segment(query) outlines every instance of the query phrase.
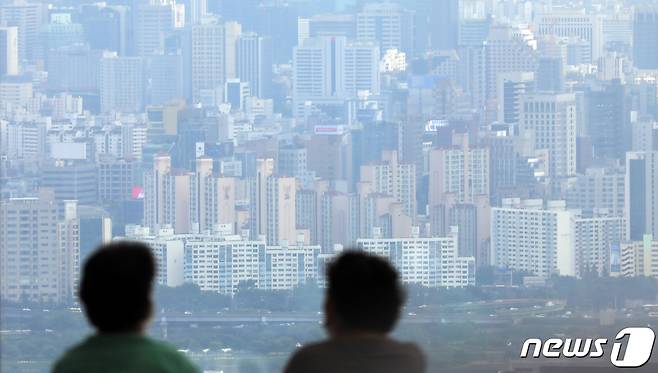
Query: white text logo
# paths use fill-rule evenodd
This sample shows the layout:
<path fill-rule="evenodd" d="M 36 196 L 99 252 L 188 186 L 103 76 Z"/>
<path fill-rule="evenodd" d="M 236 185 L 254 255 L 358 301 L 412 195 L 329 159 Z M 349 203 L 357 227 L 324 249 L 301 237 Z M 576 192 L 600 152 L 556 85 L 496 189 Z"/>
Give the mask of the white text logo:
<path fill-rule="evenodd" d="M 526 359 L 529 355 L 534 358 L 542 356 L 548 358 L 581 358 L 585 357 L 596 358 L 603 357 L 608 340 L 603 338 L 597 339 L 585 338 L 567 339 L 551 338 L 544 341 L 534 338 L 530 338 L 525 341 L 522 347 L 520 357 Z M 610 354 L 611 363 L 617 367 L 641 367 L 650 359 L 656 335 L 652 329 L 645 327 L 627 327 L 618 332 L 612 344 L 612 350 Z"/>

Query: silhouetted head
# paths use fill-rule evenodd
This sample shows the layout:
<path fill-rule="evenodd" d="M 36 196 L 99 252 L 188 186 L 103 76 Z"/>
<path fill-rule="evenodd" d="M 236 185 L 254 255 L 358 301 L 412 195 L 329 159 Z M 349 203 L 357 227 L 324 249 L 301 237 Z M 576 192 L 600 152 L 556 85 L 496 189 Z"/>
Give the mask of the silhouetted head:
<path fill-rule="evenodd" d="M 131 241 L 117 241 L 101 247 L 90 256 L 84 266 L 80 288 L 79 295 L 89 321 L 102 333 L 136 332 L 141 330 L 151 315 L 152 305 L 151 293 L 156 267 L 151 251 L 145 244 Z"/>
<path fill-rule="evenodd" d="M 405 297 L 398 274 L 388 261 L 374 255 L 356 251 L 347 251 L 337 257 L 330 265 L 328 271 L 328 282 L 327 299 L 325 304 L 326 320 L 326 326 L 330 333 L 347 332 L 365 332 L 386 334 L 393 329 L 398 319 Z"/>

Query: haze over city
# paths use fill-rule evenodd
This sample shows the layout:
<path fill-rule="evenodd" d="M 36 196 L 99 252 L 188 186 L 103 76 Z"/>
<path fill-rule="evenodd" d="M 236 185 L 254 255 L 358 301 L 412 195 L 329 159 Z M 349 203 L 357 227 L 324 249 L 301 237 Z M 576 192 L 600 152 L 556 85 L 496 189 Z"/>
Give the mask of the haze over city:
<path fill-rule="evenodd" d="M 148 333 L 173 345 L 206 372 L 279 373 L 290 353 L 322 335 L 322 299 L 327 283 L 327 267 L 342 251 L 357 250 L 386 258 L 397 270 L 409 296 L 394 336 L 415 342 L 427 354 L 428 372 L 501 372 L 538 371 L 553 361 L 518 359 L 524 338 L 609 336 L 625 326 L 656 324 L 658 313 L 658 0 L 106 0 L 0 0 L 0 370 L 10 372 L 48 372 L 55 358 L 89 330 L 84 321 L 78 293 L 83 263 L 99 246 L 114 240 L 136 240 L 148 244 L 157 263 L 154 316 Z"/>

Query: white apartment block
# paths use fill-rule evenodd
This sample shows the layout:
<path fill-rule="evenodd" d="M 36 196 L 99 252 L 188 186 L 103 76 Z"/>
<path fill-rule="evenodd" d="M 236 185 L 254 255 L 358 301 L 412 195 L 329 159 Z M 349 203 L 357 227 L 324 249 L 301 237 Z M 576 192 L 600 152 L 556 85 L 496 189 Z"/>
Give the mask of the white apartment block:
<path fill-rule="evenodd" d="M 172 229 L 161 229 L 155 235 L 151 235 L 149 229 L 134 226 L 129 229 L 127 238 L 144 242 L 151 247 L 158 264 L 158 283 L 167 286 L 178 286 L 184 283 L 194 283 L 203 291 L 209 291 L 231 295 L 235 293 L 241 283 L 252 282 L 258 289 L 275 290 L 286 290 L 291 289 L 311 279 L 316 280 L 318 272 L 318 257 L 320 253 L 320 246 L 310 246 L 299 243 L 293 245 L 267 246 L 265 241 L 259 240 L 251 241 L 235 235 L 207 234 L 174 234 Z"/>
<path fill-rule="evenodd" d="M 381 256 L 391 261 L 399 272 L 404 283 L 412 283 L 430 287 L 462 287 L 475 285 L 475 257 L 458 257 L 458 243 L 457 232 L 454 228 L 450 235 L 446 237 L 417 237 L 385 239 L 381 238 L 361 239 L 356 240 L 357 248 L 369 253 Z"/>
<path fill-rule="evenodd" d="M 491 256 L 493 265 L 518 271 L 529 271 L 538 276 L 549 277 L 553 274 L 576 276 L 576 263 L 574 245 L 573 212 L 566 210 L 564 201 L 548 201 L 545 206 L 543 200 L 521 200 L 517 198 L 503 199 L 501 207 L 491 208 Z"/>

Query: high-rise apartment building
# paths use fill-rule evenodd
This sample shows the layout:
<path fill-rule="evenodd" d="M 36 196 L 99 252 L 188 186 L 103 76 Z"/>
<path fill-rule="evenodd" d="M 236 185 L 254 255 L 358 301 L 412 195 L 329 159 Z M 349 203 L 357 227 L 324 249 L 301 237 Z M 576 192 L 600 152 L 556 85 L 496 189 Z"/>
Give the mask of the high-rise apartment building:
<path fill-rule="evenodd" d="M 448 201 L 454 201 L 454 203 L 473 202 L 477 196 L 487 196 L 489 192 L 489 170 L 490 164 L 489 149 L 485 147 L 471 146 L 469 136 L 465 133 L 453 135 L 452 146 L 440 147 L 429 151 L 429 185 L 428 202 L 429 206 L 444 204 Z"/>
<path fill-rule="evenodd" d="M 178 286 L 184 283 L 196 284 L 201 290 L 231 295 L 237 292 L 241 283 L 252 281 L 257 288 L 264 290 L 289 290 L 316 278 L 318 274 L 320 247 L 296 242 L 283 245 L 268 245 L 263 241 L 249 241 L 235 235 L 197 234 L 174 234 L 171 229 L 162 229 L 154 233 L 141 227 L 132 227 L 127 237 L 147 243 L 152 249 L 160 270 L 157 279 L 158 283 L 167 286 Z"/>
<path fill-rule="evenodd" d="M 235 208 L 236 200 L 236 178 L 215 175 L 213 171 L 213 160 L 208 157 L 204 156 L 196 159 L 196 169 L 191 180 L 190 203 L 190 218 L 193 232 L 201 233 L 218 231 L 221 227 L 231 233 L 236 232 L 236 212 Z"/>
<path fill-rule="evenodd" d="M 268 245 L 279 245 L 296 242 L 297 237 L 295 216 L 296 190 L 296 179 L 293 177 L 286 177 L 270 176 L 266 182 L 267 193 L 266 206 L 267 229 L 266 234 Z"/>
<path fill-rule="evenodd" d="M 645 235 L 639 240 L 623 242 L 619 248 L 620 259 L 619 268 L 619 275 L 626 277 L 658 277 L 658 241 L 653 239 L 653 235 Z"/>
<path fill-rule="evenodd" d="M 79 245 L 80 235 L 76 201 L 56 201 L 53 192 L 43 188 L 37 197 L 4 199 L 0 205 L 0 219 L 4 222 L 0 227 L 0 287 L 3 300 L 42 302 L 67 302 L 72 301 L 76 293 L 79 269 Z"/>
<path fill-rule="evenodd" d="M 406 162 L 399 161 L 397 151 L 383 151 L 380 162 L 362 165 L 360 175 L 360 183 L 370 183 L 373 192 L 393 197 L 398 202 L 402 204 L 404 213 L 414 220 L 416 213 L 416 171 L 415 164 Z"/>
<path fill-rule="evenodd" d="M 358 239 L 356 244 L 357 248 L 366 252 L 384 257 L 391 261 L 399 272 L 403 283 L 418 284 L 429 287 L 463 287 L 475 285 L 475 258 L 459 255 L 457 233 L 454 229 L 448 236 L 427 238 L 421 237 L 405 237 L 388 239 L 384 238 Z"/>
<path fill-rule="evenodd" d="M 267 208 L 268 196 L 268 180 L 274 171 L 274 159 L 270 158 L 261 158 L 256 160 L 255 169 L 255 175 L 251 178 L 250 187 L 249 220 L 250 235 L 251 239 L 259 239 L 259 237 L 267 234 L 268 220 L 268 212 Z"/>
<path fill-rule="evenodd" d="M 575 218 L 574 223 L 574 237 L 575 259 L 576 275 L 580 277 L 588 273 L 594 273 L 602 276 L 610 273 L 610 267 L 611 263 L 610 256 L 613 246 L 625 241 L 625 232 L 626 228 L 622 217 L 615 217 L 595 216 L 586 218 L 580 217 Z"/>
<path fill-rule="evenodd" d="M 146 227 L 155 233 L 160 229 L 173 228 L 174 234 L 225 232 L 232 234 L 236 231 L 236 212 L 235 208 L 236 194 L 235 178 L 213 175 L 212 159 L 205 157 L 196 158 L 196 172 L 172 169 L 170 155 L 160 154 L 154 157 L 153 169 L 144 173 L 144 220 Z"/>

